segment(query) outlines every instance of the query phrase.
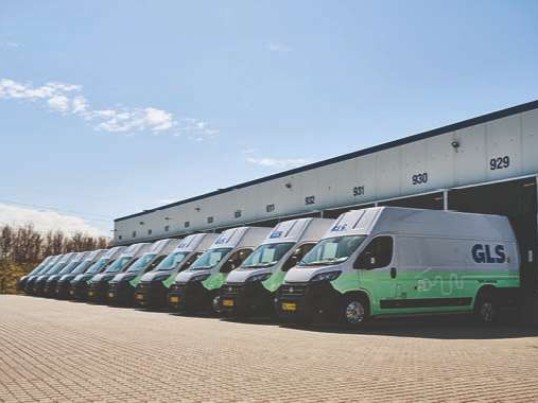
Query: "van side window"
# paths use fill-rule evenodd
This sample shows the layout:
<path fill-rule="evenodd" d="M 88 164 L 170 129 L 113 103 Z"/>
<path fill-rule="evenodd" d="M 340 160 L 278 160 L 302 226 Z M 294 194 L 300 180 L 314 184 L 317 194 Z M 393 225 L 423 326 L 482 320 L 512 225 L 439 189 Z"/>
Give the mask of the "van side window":
<path fill-rule="evenodd" d="M 295 266 L 315 245 L 315 243 L 306 243 L 296 248 L 293 254 L 288 259 L 284 264 L 282 267 L 282 272 L 286 272 L 291 268 Z"/>
<path fill-rule="evenodd" d="M 389 236 L 379 236 L 371 241 L 361 253 L 355 262 L 354 268 L 368 270 L 385 267 L 391 263 L 393 254 L 393 239 Z"/>
<path fill-rule="evenodd" d="M 203 253 L 204 252 L 198 252 L 194 254 L 186 261 L 184 262 L 179 270 L 180 271 L 182 271 L 190 267 L 192 263 L 200 257 Z"/>
<path fill-rule="evenodd" d="M 240 266 L 243 261 L 252 253 L 252 249 L 248 248 L 240 249 L 234 252 L 227 260 L 222 266 L 220 272 L 223 273 L 228 273 L 234 269 Z"/>
<path fill-rule="evenodd" d="M 152 270 L 167 256 L 158 256 L 147 268 L 145 271 L 147 272 Z"/>

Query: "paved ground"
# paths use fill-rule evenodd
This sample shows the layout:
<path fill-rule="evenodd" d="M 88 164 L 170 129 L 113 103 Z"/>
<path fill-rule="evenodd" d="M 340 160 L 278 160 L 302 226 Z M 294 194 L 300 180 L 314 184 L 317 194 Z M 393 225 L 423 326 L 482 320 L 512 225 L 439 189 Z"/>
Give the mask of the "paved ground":
<path fill-rule="evenodd" d="M 506 325 L 485 330 L 459 318 L 378 321 L 361 333 L 343 333 L 330 328 L 307 330 L 281 327 L 272 323 L 240 323 L 210 318 L 198 318 L 20 296 L 0 296 L 0 401 L 80 402 L 95 401 L 322 401 L 538 401 L 538 328 L 516 328 Z"/>

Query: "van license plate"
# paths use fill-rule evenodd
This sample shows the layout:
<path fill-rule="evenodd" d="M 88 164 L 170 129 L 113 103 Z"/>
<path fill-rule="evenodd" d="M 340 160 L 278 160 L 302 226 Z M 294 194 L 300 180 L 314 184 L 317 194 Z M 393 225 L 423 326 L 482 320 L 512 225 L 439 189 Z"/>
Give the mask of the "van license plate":
<path fill-rule="evenodd" d="M 170 298 L 170 302 L 173 303 L 179 303 L 179 297 L 177 296 L 171 296 Z"/>
<path fill-rule="evenodd" d="M 136 297 L 137 300 L 142 300 L 144 299 L 144 295 L 142 294 L 137 294 Z"/>
<path fill-rule="evenodd" d="M 284 302 L 282 304 L 282 310 L 285 311 L 296 311 L 297 308 L 296 303 Z"/>
<path fill-rule="evenodd" d="M 233 307 L 234 305 L 234 300 L 232 299 L 224 299 L 222 303 L 224 307 Z"/>

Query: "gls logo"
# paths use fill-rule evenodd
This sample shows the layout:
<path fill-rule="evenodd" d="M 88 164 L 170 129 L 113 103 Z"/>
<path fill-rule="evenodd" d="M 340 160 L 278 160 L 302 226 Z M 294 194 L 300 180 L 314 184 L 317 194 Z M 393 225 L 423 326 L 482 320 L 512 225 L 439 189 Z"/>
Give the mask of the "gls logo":
<path fill-rule="evenodd" d="M 472 254 L 473 260 L 477 263 L 505 263 L 507 259 L 506 260 L 506 255 L 504 245 L 494 245 L 496 246 L 480 244 L 475 244 L 472 248 Z"/>
<path fill-rule="evenodd" d="M 226 235 L 222 235 L 217 238 L 217 240 L 213 243 L 218 244 L 222 244 L 226 243 L 227 239 Z"/>
<path fill-rule="evenodd" d="M 335 225 L 335 226 L 331 228 L 331 232 L 336 232 L 345 231 L 347 227 L 347 224 L 342 224 L 344 225 Z"/>
<path fill-rule="evenodd" d="M 271 233 L 270 237 L 271 239 L 280 238 L 282 236 L 283 232 L 281 231 L 275 231 Z"/>

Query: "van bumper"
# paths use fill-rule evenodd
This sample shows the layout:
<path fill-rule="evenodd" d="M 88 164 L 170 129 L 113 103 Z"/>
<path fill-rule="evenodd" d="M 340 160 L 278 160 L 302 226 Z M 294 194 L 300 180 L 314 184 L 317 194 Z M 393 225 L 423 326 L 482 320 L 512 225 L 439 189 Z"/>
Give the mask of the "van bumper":
<path fill-rule="evenodd" d="M 220 308 L 221 312 L 228 316 L 247 316 L 259 314 L 270 314 L 273 310 L 273 306 L 274 294 L 270 292 L 258 281 L 257 282 L 235 283 L 225 283 L 221 289 L 220 296 Z"/>
<path fill-rule="evenodd" d="M 106 299 L 108 304 L 112 305 L 116 305 L 131 306 L 133 302 L 133 298 L 134 290 L 133 286 L 127 281 L 122 281 L 120 282 L 113 282 L 109 283 L 107 288 L 106 295 Z"/>
<path fill-rule="evenodd" d="M 55 278 L 54 280 L 50 280 L 45 283 L 43 290 L 43 295 L 48 298 L 52 298 L 56 296 L 56 289 L 58 281 Z"/>
<path fill-rule="evenodd" d="M 86 280 L 82 281 L 72 282 L 69 284 L 68 297 L 70 298 L 78 300 L 87 300 L 88 296 L 88 292 L 89 286 Z"/>
<path fill-rule="evenodd" d="M 337 320 L 338 316 L 338 311 L 341 301 L 341 295 L 332 287 L 328 281 L 311 283 L 286 283 L 282 285 L 278 291 L 275 300 L 275 308 L 277 313 L 280 318 L 292 321 L 305 320 Z"/>
<path fill-rule="evenodd" d="M 143 282 L 139 283 L 135 290 L 133 300 L 135 305 L 140 307 L 149 308 L 164 308 L 167 304 L 167 297 L 168 289 L 160 279 L 159 281 Z"/>
<path fill-rule="evenodd" d="M 87 292 L 87 300 L 96 303 L 105 303 L 108 287 L 108 283 L 103 281 L 93 282 L 89 284 Z"/>
<path fill-rule="evenodd" d="M 55 297 L 59 299 L 65 299 L 69 298 L 69 294 L 70 284 L 69 280 L 65 280 L 61 281 L 58 281 L 55 291 Z"/>
<path fill-rule="evenodd" d="M 211 292 L 204 287 L 201 282 L 189 282 L 187 283 L 177 283 L 171 286 L 170 290 L 167 295 L 167 305 L 172 311 L 179 312 L 188 312 L 205 311 L 210 310 L 212 298 L 217 292 Z"/>

